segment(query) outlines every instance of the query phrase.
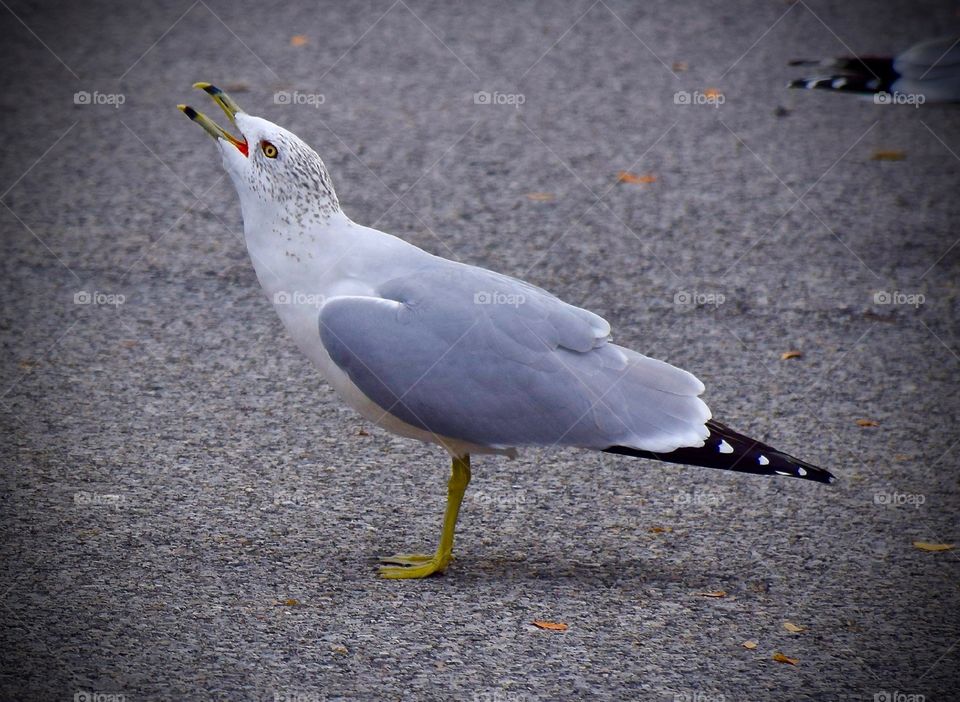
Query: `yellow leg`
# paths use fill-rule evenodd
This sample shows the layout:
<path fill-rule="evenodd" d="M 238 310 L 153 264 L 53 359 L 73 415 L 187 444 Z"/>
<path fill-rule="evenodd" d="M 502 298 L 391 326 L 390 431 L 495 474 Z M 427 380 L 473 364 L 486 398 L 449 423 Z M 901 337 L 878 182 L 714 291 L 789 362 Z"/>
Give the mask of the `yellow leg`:
<path fill-rule="evenodd" d="M 382 566 L 379 573 L 382 577 L 391 579 L 422 578 L 438 572 L 442 572 L 453 558 L 452 554 L 456 522 L 464 494 L 471 477 L 469 454 L 461 458 L 454 458 L 452 462 L 451 474 L 448 484 L 448 495 L 442 530 L 437 550 L 433 555 L 417 554 L 400 554 L 380 559 L 384 563 L 396 564 L 389 566 Z"/>

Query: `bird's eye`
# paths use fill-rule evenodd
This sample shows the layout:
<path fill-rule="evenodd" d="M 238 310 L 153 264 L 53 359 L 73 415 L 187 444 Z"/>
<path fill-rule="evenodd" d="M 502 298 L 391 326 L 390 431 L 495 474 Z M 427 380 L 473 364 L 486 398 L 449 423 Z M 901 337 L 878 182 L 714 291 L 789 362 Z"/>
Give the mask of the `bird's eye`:
<path fill-rule="evenodd" d="M 263 141 L 261 144 L 261 149 L 265 156 L 272 159 L 276 158 L 278 154 L 278 150 L 275 145 L 268 141 Z"/>

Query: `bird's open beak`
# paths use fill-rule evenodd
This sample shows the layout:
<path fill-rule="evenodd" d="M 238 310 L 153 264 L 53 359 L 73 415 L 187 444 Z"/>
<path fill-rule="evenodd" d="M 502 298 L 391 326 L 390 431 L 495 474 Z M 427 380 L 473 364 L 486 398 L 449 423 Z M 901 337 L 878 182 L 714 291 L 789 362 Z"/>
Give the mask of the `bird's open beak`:
<path fill-rule="evenodd" d="M 192 120 L 197 123 L 216 139 L 223 139 L 233 144 L 244 156 L 248 156 L 249 151 L 247 142 L 245 138 L 232 135 L 204 114 L 189 106 L 181 104 L 177 107 Z M 220 89 L 206 82 L 197 82 L 193 87 L 203 90 L 210 95 L 213 99 L 223 110 L 232 124 L 236 127 L 235 115 L 242 111 L 234 100 Z"/>

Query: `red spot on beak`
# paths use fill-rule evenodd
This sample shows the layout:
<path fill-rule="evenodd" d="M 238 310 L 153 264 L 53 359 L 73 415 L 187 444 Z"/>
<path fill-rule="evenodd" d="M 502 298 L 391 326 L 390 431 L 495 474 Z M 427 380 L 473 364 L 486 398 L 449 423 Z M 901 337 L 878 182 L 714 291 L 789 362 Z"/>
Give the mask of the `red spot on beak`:
<path fill-rule="evenodd" d="M 249 150 L 246 138 L 239 139 L 228 133 L 224 133 L 223 137 L 236 147 L 245 157 L 249 158 Z"/>

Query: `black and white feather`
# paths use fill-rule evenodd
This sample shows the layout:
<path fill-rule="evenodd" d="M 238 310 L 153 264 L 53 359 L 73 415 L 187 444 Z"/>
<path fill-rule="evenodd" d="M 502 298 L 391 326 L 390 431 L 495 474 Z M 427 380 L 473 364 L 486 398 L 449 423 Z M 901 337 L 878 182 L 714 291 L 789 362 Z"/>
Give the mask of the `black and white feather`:
<path fill-rule="evenodd" d="M 714 420 L 709 420 L 706 424 L 710 434 L 703 446 L 694 448 L 680 448 L 668 453 L 655 453 L 622 446 L 611 447 L 605 450 L 611 453 L 641 457 L 687 465 L 707 467 L 761 475 L 793 477 L 830 484 L 837 480 L 830 472 L 737 432 Z"/>
<path fill-rule="evenodd" d="M 821 60 L 793 60 L 789 65 L 818 67 L 824 72 L 820 75 L 797 79 L 790 82 L 787 87 L 805 89 L 819 89 L 865 95 L 888 95 L 923 96 L 924 102 L 960 102 L 960 37 L 950 36 L 923 41 L 895 56 L 880 57 L 870 56 L 858 57 L 852 56 Z M 885 102 L 878 98 L 877 103 Z"/>

